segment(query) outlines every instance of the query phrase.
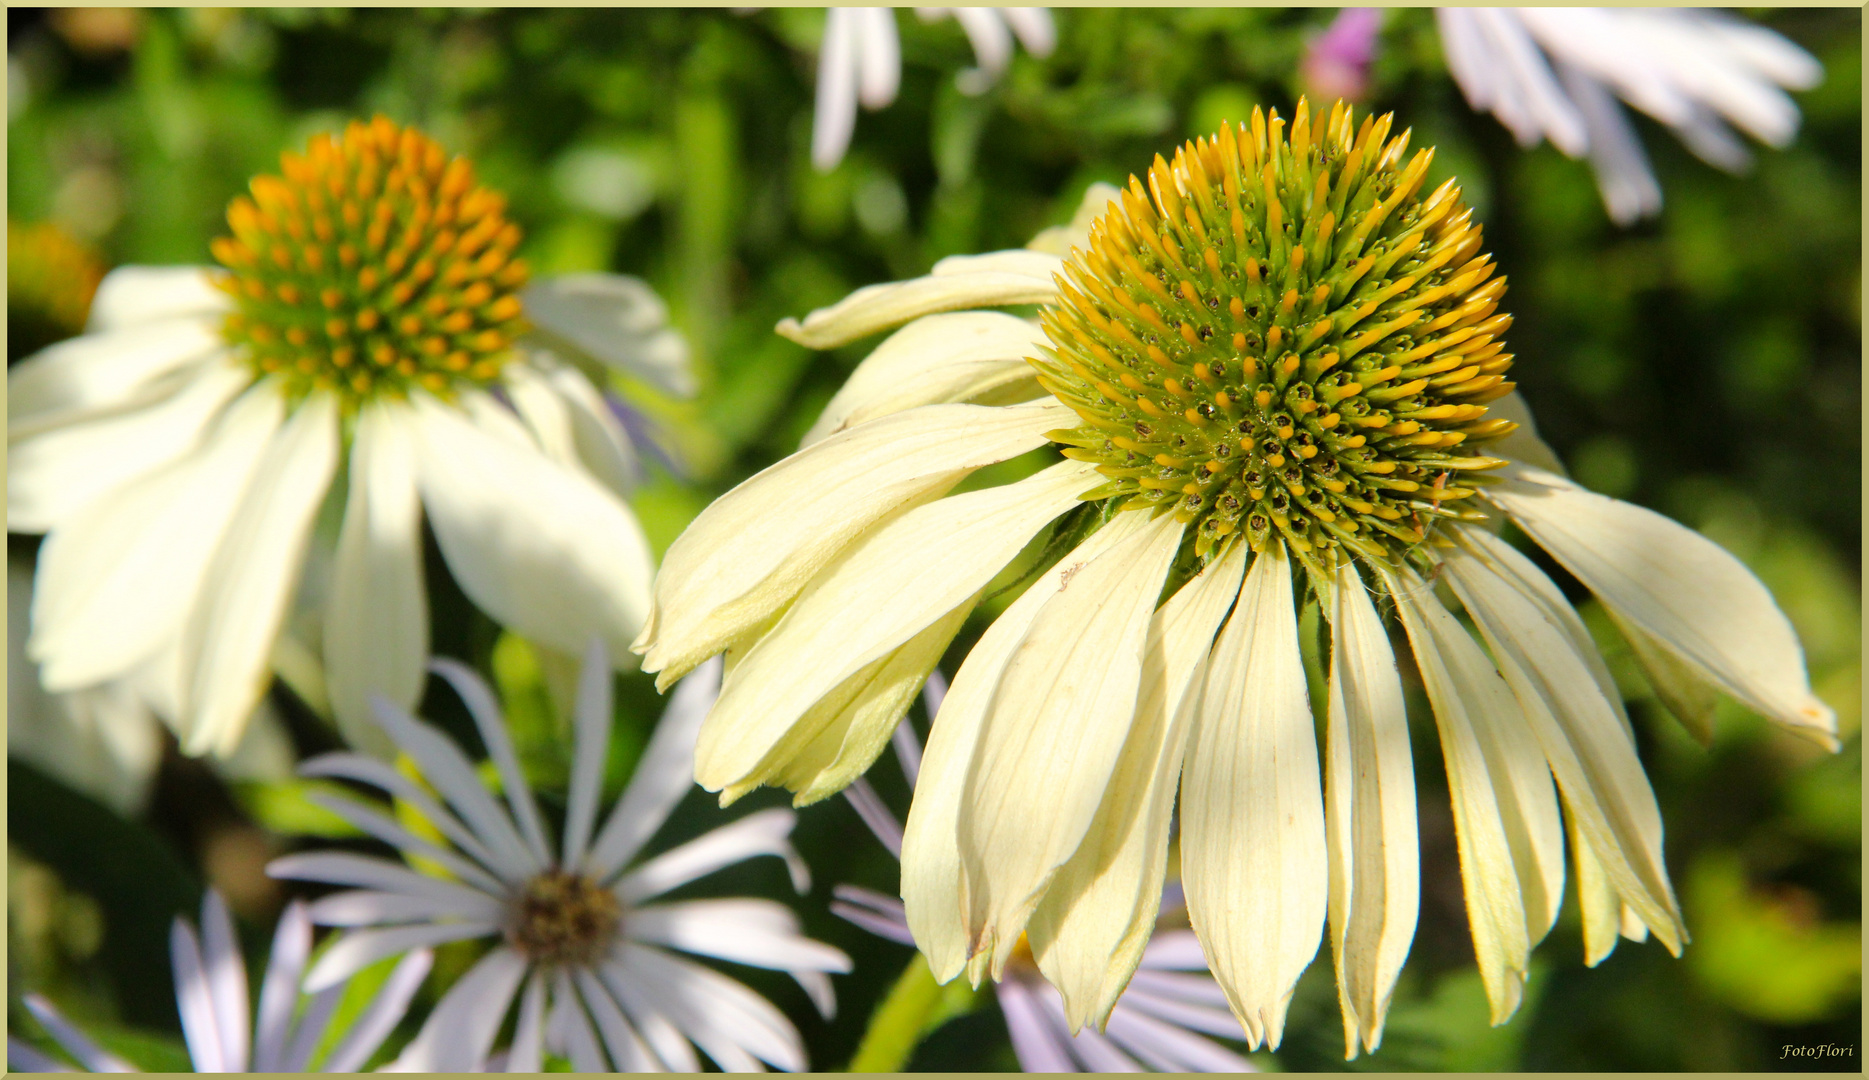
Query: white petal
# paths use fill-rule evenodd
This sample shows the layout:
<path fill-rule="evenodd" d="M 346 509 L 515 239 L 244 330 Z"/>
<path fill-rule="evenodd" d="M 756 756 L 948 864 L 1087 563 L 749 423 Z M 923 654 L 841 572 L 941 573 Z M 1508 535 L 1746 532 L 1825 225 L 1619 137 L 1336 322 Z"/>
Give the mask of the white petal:
<path fill-rule="evenodd" d="M 546 1047 L 561 1055 L 569 1057 L 574 1071 L 582 1073 L 599 1073 L 611 1071 L 611 1064 L 605 1060 L 594 1029 L 582 1005 L 581 996 L 574 987 L 569 969 L 561 967 L 554 972 L 552 991 L 553 1002 L 545 1030 Z"/>
<path fill-rule="evenodd" d="M 871 419 L 921 405 L 965 401 L 1025 382 L 1033 386 L 1027 397 L 1039 397 L 1032 368 L 1024 361 L 1045 340 L 1043 331 L 1031 322 L 1004 313 L 974 311 L 925 316 L 912 322 L 883 341 L 851 374 L 801 441 L 802 447 Z"/>
<path fill-rule="evenodd" d="M 191 367 L 205 363 L 230 364 L 216 325 L 200 319 L 186 318 L 95 333 L 63 341 L 19 362 L 9 369 L 7 382 L 9 441 L 46 428 L 155 400 L 173 391 Z"/>
<path fill-rule="evenodd" d="M 431 900 L 441 907 L 472 914 L 483 920 L 498 917 L 498 899 L 476 889 L 417 872 L 398 863 L 376 857 L 329 851 L 297 853 L 281 857 L 268 864 L 267 873 L 272 877 L 387 890 L 391 893 Z M 311 911 L 314 921 L 323 922 L 319 916 L 329 902 L 347 894 L 340 893 L 314 901 Z"/>
<path fill-rule="evenodd" d="M 1175 793 L 1206 662 L 1216 632 L 1237 595 L 1245 568 L 1245 544 L 1232 544 L 1152 616 L 1134 723 L 1102 803 L 1082 845 L 1060 869 L 1027 927 L 1034 956 L 1049 981 L 1060 990 L 1070 1027 L 1102 1026 L 1148 946 L 1159 908 Z"/>
<path fill-rule="evenodd" d="M 271 442 L 214 557 L 214 565 L 184 634 L 182 662 L 186 679 L 184 752 L 199 754 L 210 750 L 224 756 L 235 748 L 249 714 L 272 679 L 268 658 L 296 587 L 314 520 L 334 474 L 338 457 L 338 406 L 334 394 L 316 393 L 300 405 Z"/>
<path fill-rule="evenodd" d="M 488 868 L 500 873 L 503 862 L 460 820 L 445 810 L 421 787 L 382 761 L 350 753 L 330 753 L 311 759 L 300 766 L 299 774 L 306 777 L 337 777 L 374 785 L 409 805 L 425 820 L 432 824 L 452 842 Z M 407 848 L 406 844 L 381 828 L 359 825 L 390 843 Z"/>
<path fill-rule="evenodd" d="M 521 768 L 504 717 L 490 687 L 475 671 L 456 661 L 439 657 L 430 664 L 431 669 L 449 683 L 467 707 L 500 779 L 501 788 L 529 852 L 538 865 L 547 865 L 551 858 L 536 800 Z"/>
<path fill-rule="evenodd" d="M 129 265 L 116 268 L 102 279 L 92 300 L 87 322 L 87 333 L 95 333 L 178 318 L 198 317 L 212 325 L 218 324 L 209 318 L 231 310 L 233 305 L 229 297 L 211 284 L 209 268 L 188 266 L 150 266 Z"/>
<path fill-rule="evenodd" d="M 961 971 L 971 953 L 971 940 L 961 899 L 961 865 L 957 846 L 958 824 L 966 778 L 993 695 L 1006 666 L 1042 607 L 1057 591 L 1057 576 L 1049 575 L 1032 585 L 996 619 L 971 650 L 939 706 L 920 768 L 902 842 L 901 883 L 907 921 L 938 982 L 947 982 Z"/>
<path fill-rule="evenodd" d="M 1173 515 L 1120 514 L 1062 560 L 1034 588 L 1055 588 L 1010 659 L 996 689 L 964 787 L 958 832 L 963 890 L 974 954 L 990 953 L 997 978 L 1051 877 L 1082 843 L 1105 792 L 1135 716 L 1148 635 L 1157 597 L 1185 527 Z"/>
<path fill-rule="evenodd" d="M 1684 937 L 1662 853 L 1662 824 L 1659 809 L 1633 742 L 1565 625 L 1576 613 L 1520 582 L 1544 577 L 1529 560 L 1489 534 L 1459 530 L 1467 547 L 1450 549 L 1444 558 L 1452 585 L 1485 638 L 1497 665 L 1514 691 L 1564 795 L 1566 806 L 1618 891 L 1677 954 Z"/>
<path fill-rule="evenodd" d="M 182 457 L 198 445 L 215 416 L 253 380 L 249 372 L 216 365 L 200 369 L 200 374 L 185 382 L 173 396 L 144 408 L 57 427 L 17 441 L 9 447 L 7 466 L 7 521 L 11 531 L 40 532 L 50 531 L 114 489 L 147 476 Z"/>
<path fill-rule="evenodd" d="M 1008 7 L 999 9 L 1001 15 L 1027 51 L 1041 58 L 1050 55 L 1056 44 L 1056 30 L 1049 10 L 1041 7 Z"/>
<path fill-rule="evenodd" d="M 842 791 L 867 828 L 900 861 L 902 826 L 866 779 L 860 776 Z"/>
<path fill-rule="evenodd" d="M 690 901 L 635 909 L 628 915 L 627 932 L 632 939 L 749 965 L 792 972 L 811 971 L 846 973 L 851 970 L 850 958 L 836 948 L 801 936 L 798 919 L 789 909 L 770 900 L 732 898 Z"/>
<path fill-rule="evenodd" d="M 424 687 L 429 634 L 421 552 L 420 503 L 416 492 L 414 450 L 408 410 L 388 404 L 370 404 L 357 414 L 351 451 L 348 499 L 337 547 L 335 573 L 324 625 L 324 662 L 333 711 L 347 742 L 383 756 L 391 754 L 390 742 L 372 720 L 368 703 L 371 694 L 381 694 L 405 710 L 415 708 Z"/>
<path fill-rule="evenodd" d="M 503 371 L 503 388 L 506 396 L 536 443 L 552 461 L 566 468 L 581 468 L 571 423 L 568 405 L 529 363 L 510 363 Z"/>
<path fill-rule="evenodd" d="M 794 813 L 786 808 L 770 808 L 732 822 L 653 858 L 625 875 L 616 886 L 620 898 L 629 905 L 665 892 L 724 867 L 762 854 L 785 858 L 795 886 L 801 893 L 809 887 L 809 878 L 787 839 L 796 821 Z"/>
<path fill-rule="evenodd" d="M 200 451 L 113 497 L 93 505 L 61 525 L 40 549 L 28 654 L 41 663 L 45 687 L 55 693 L 124 674 L 178 638 L 194 604 L 213 555 L 282 418 L 283 403 L 276 387 L 265 383 L 249 391 L 231 406 Z"/>
<path fill-rule="evenodd" d="M 304 901 L 294 900 L 280 916 L 261 989 L 251 1065 L 254 1072 L 273 1072 L 279 1069 L 299 990 L 299 982 L 311 949 L 312 927 Z"/>
<path fill-rule="evenodd" d="M 640 467 L 633 444 L 621 421 L 602 394 L 581 371 L 569 366 L 556 366 L 544 372 L 544 379 L 564 404 L 572 443 L 578 464 L 619 496 L 626 496 L 639 480 Z"/>
<path fill-rule="evenodd" d="M 1558 476 L 1523 467 L 1500 473 L 1512 481 L 1491 488 L 1488 495 L 1542 546 L 1626 622 L 1642 630 L 1709 681 L 1763 715 L 1833 748 L 1837 745 L 1835 712 L 1810 692 L 1803 656 L 1791 625 L 1763 585 L 1739 561 L 1707 538 L 1650 510 L 1589 492 Z"/>
<path fill-rule="evenodd" d="M 1210 999 L 1219 1004 L 1219 1008 L 1156 992 L 1149 980 L 1159 977 L 1161 973 L 1143 973 L 1138 975 L 1112 1015 L 1112 1023 L 1117 1012 L 1143 1012 L 1191 1030 L 1200 1030 L 1243 1041 L 1246 1036 L 1238 1021 L 1226 1006 L 1224 992 L 1212 978 L 1204 973 L 1198 976 L 1178 975 L 1169 977 L 1202 980 L 1210 992 Z"/>
<path fill-rule="evenodd" d="M 1200 710 L 1191 736 L 1182 789 L 1182 881 L 1191 923 L 1253 1046 L 1278 1047 L 1293 987 L 1319 948 L 1327 906 L 1328 864 L 1316 744 L 1292 602 L 1290 566 L 1281 544 L 1255 558 L 1234 612 L 1214 644 Z"/>
<path fill-rule="evenodd" d="M 186 921 L 178 917 L 171 926 L 170 947 L 177 1006 L 190 1056 L 197 1072 L 232 1072 L 237 1067 L 226 1061 L 214 997 L 196 934 Z"/>
<path fill-rule="evenodd" d="M 390 818 L 351 799 L 313 790 L 306 795 L 309 801 L 336 814 L 362 831 L 411 855 L 416 855 L 438 862 L 448 871 L 490 894 L 498 895 L 506 891 L 506 886 L 488 874 L 484 868 L 464 858 L 453 850 L 441 847 L 412 833 Z"/>
<path fill-rule="evenodd" d="M 625 790 L 590 849 L 586 864 L 587 871 L 599 880 L 607 880 L 617 869 L 629 861 L 656 831 L 693 785 L 692 772 L 693 747 L 701 724 L 719 691 L 722 663 L 713 659 L 693 671 L 678 685 Z"/>
<path fill-rule="evenodd" d="M 540 452 L 511 446 L 468 423 L 453 410 L 423 395 L 417 395 L 419 483 L 439 545 L 449 566 L 469 598 L 498 621 L 533 640 L 577 655 L 593 634 L 603 637 L 616 661 L 623 659 L 648 607 L 652 562 L 645 537 L 629 509 L 588 475 L 555 465 Z"/>
<path fill-rule="evenodd" d="M 1054 1029 L 1044 1016 L 1033 990 L 1017 979 L 1000 983 L 995 990 L 1018 1061 L 1023 1071 L 1039 1073 L 1062 1073 L 1079 1071 L 1065 1049 L 1066 1031 Z"/>
<path fill-rule="evenodd" d="M 507 1060 L 507 1071 L 520 1073 L 541 1071 L 543 1052 L 543 1016 L 546 994 L 543 974 L 536 969 L 527 981 L 521 1000 L 520 1010 Z"/>
<path fill-rule="evenodd" d="M 1468 916 L 1494 1025 L 1505 1022 L 1520 1005 L 1530 948 L 1554 920 L 1563 883 L 1561 826 L 1548 771 L 1508 687 L 1474 640 L 1411 571 L 1399 577 L 1384 574 L 1385 584 L 1395 599 L 1433 707 L 1447 771 Z"/>
<path fill-rule="evenodd" d="M 351 927 L 442 921 L 460 917 L 497 921 L 504 913 L 504 907 L 496 900 L 477 893 L 471 898 L 440 898 L 403 893 L 362 890 L 348 890 L 319 898 L 311 904 L 311 915 L 320 926 Z"/>
<path fill-rule="evenodd" d="M 418 1034 L 397 1060 L 400 1067 L 409 1071 L 436 1072 L 476 1071 L 481 1067 L 529 964 L 515 951 L 501 946 L 477 962 L 448 992 L 436 1006 Z"/>
<path fill-rule="evenodd" d="M 973 7 L 957 7 L 950 10 L 970 41 L 979 72 L 986 77 L 982 86 L 1003 74 L 1009 64 L 1013 51 L 1012 34 L 996 9 Z"/>
<path fill-rule="evenodd" d="M 1089 465 L 1066 461 L 1018 483 L 942 499 L 908 511 L 863 536 L 809 583 L 790 608 L 735 666 L 701 730 L 696 752 L 696 781 L 711 790 L 754 785 L 785 771 L 788 762 L 779 756 L 818 732 L 806 729 L 810 720 L 826 725 L 832 717 L 812 707 L 873 662 L 882 660 L 929 626 L 970 601 L 1051 520 L 1077 504 L 1077 495 L 1101 480 Z M 929 667 L 946 645 L 945 639 L 935 645 Z"/>
<path fill-rule="evenodd" d="M 901 944 L 913 946 L 915 942 L 909 931 L 901 900 L 855 886 L 839 885 L 832 890 L 836 899 L 828 906 L 831 913 L 856 925 L 870 933 Z"/>
<path fill-rule="evenodd" d="M 682 335 L 670 326 L 666 305 L 649 285 L 636 277 L 606 273 L 585 273 L 544 278 L 529 285 L 521 295 L 526 315 L 549 342 L 553 337 L 604 364 L 644 380 L 668 393 L 685 397 L 693 394 L 697 387 L 689 364 L 689 349 Z"/>
<path fill-rule="evenodd" d="M 777 325 L 777 333 L 813 349 L 829 349 L 932 313 L 987 306 L 1049 303 L 1057 299 L 1057 287 L 1050 274 L 1033 274 L 1030 267 L 1021 265 L 1015 268 L 985 268 L 942 272 L 938 267 L 930 276 L 862 287 L 835 305 L 813 311 L 802 321 L 787 318 Z"/>
<path fill-rule="evenodd" d="M 1566 821 L 1569 840 L 1574 863 L 1587 966 L 1594 967 L 1612 953 L 1617 943 L 1623 906 L 1620 898 L 1585 836 L 1578 831 L 1576 816 L 1572 815 Z"/>
<path fill-rule="evenodd" d="M 1326 806 L 1331 865 L 1330 917 L 1333 951 L 1345 1025 L 1346 1058 L 1354 1059 L 1360 1044 L 1372 1052 L 1378 1048 L 1393 988 L 1412 943 L 1419 905 L 1419 850 L 1415 789 L 1405 703 L 1397 668 L 1386 632 L 1351 561 L 1338 563 L 1334 583 L 1328 731 Z"/>
<path fill-rule="evenodd" d="M 827 8 L 824 33 L 819 50 L 812 144 L 812 163 L 819 172 L 831 171 L 843 158 L 853 132 L 857 109 L 858 23 L 860 16 L 855 9 Z"/>
<path fill-rule="evenodd" d="M 650 1004 L 646 996 L 640 992 L 624 963 L 614 961 L 600 966 L 598 973 L 604 984 L 626 1012 L 664 1067 L 675 1072 L 701 1072 L 701 1065 L 693 1045 L 672 1020 Z"/>
<path fill-rule="evenodd" d="M 67 1020 L 48 1000 L 36 993 L 28 992 L 21 996 L 22 1002 L 53 1039 L 85 1069 L 92 1072 L 138 1072 L 137 1068 L 104 1050 Z M 15 1071 L 50 1072 L 70 1072 L 64 1065 L 9 1035 L 7 1047 L 9 1069 Z"/>
<path fill-rule="evenodd" d="M 614 999 L 590 969 L 580 967 L 575 970 L 574 976 L 582 1001 L 596 1024 L 611 1058 L 618 1072 L 645 1072 L 653 1070 L 654 1056 L 629 1023 Z"/>
<path fill-rule="evenodd" d="M 345 985 L 339 985 L 310 996 L 300 1013 L 278 1068 L 279 1072 L 302 1072 L 307 1069 L 312 1055 L 321 1044 L 346 990 Z"/>
<path fill-rule="evenodd" d="M 251 1034 L 246 968 L 231 916 L 219 892 L 211 887 L 204 896 L 201 923 L 203 965 L 221 1044 L 222 1060 L 228 1071 L 245 1071 L 248 1066 Z"/>
<path fill-rule="evenodd" d="M 787 1071 L 801 1071 L 806 1065 L 801 1038 L 783 1014 L 748 988 L 717 972 L 651 948 L 630 944 L 621 949 L 623 963 L 634 983 L 658 1010 L 666 1014 L 682 1031 L 723 1068 L 748 1065 L 744 1058 L 747 1053 Z"/>
<path fill-rule="evenodd" d="M 1694 739 L 1704 747 L 1711 746 L 1714 719 L 1719 695 L 1718 689 L 1700 676 L 1696 669 L 1680 659 L 1662 643 L 1613 609 L 1603 608 L 1623 636 L 1657 696 Z"/>
<path fill-rule="evenodd" d="M 1105 1031 L 1110 1039 L 1158 1071 L 1247 1072 L 1258 1071 L 1247 1059 L 1211 1040 L 1192 1033 L 1181 1026 L 1163 1021 L 1133 1007 L 1126 1001 L 1112 1015 Z M 1232 1036 L 1243 1037 L 1243 1031 Z"/>
<path fill-rule="evenodd" d="M 572 774 L 560 866 L 574 867 L 582 864 L 594 823 L 612 721 L 612 674 L 602 642 L 593 638 L 580 670 L 575 707 L 575 739 Z"/>
<path fill-rule="evenodd" d="M 850 10 L 856 19 L 856 56 L 858 64 L 858 99 L 866 109 L 879 109 L 892 103 L 897 93 L 900 77 L 900 51 L 893 10 L 886 8 L 855 8 Z"/>
<path fill-rule="evenodd" d="M 894 414 L 830 437 L 763 470 L 708 506 L 669 548 L 657 579 L 650 623 L 635 647 L 644 653 L 643 670 L 660 673 L 657 685 L 662 689 L 704 659 L 726 649 L 770 618 L 847 545 L 883 519 L 940 496 L 975 468 L 1019 455 L 1046 443 L 1044 432 L 1076 422 L 1074 413 L 1053 403 L 1006 407 L 934 405 Z"/>
<path fill-rule="evenodd" d="M 422 949 L 411 953 L 398 963 L 377 993 L 352 1023 L 342 1042 L 333 1048 L 321 1064 L 321 1072 L 358 1072 L 403 1017 L 410 1002 L 432 966 L 432 952 Z"/>

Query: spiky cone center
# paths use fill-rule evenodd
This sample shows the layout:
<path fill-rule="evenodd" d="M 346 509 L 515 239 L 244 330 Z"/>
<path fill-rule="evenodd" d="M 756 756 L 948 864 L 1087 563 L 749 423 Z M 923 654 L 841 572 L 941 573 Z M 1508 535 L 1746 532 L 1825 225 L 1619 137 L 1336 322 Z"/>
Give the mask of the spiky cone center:
<path fill-rule="evenodd" d="M 318 389 L 335 390 L 352 405 L 378 394 L 403 396 L 416 386 L 445 397 L 463 385 L 485 385 L 497 377 L 525 323 L 518 291 L 529 277 L 526 264 L 513 256 L 522 231 L 504 217 L 505 197 L 477 183 L 472 165 L 422 133 L 379 116 L 370 123 L 352 122 L 340 137 L 315 136 L 304 154 L 282 154 L 282 175 L 259 175 L 230 205 L 226 216 L 233 235 L 212 241 L 212 254 L 227 270 L 216 281 L 237 303 L 224 322 L 224 335 L 257 374 L 280 376 L 293 397 Z"/>
<path fill-rule="evenodd" d="M 1066 260 L 1060 300 L 1040 314 L 1051 345 L 1035 363 L 1043 385 L 1080 415 L 1080 426 L 1051 434 L 1070 457 L 1095 463 L 1109 481 L 1084 497 L 1170 510 L 1190 525 L 1191 544 L 1204 557 L 1225 537 L 1242 534 L 1256 551 L 1278 539 L 1315 570 L 1332 564 L 1340 552 L 1393 562 L 1426 543 L 1438 519 L 1474 516 L 1461 506 L 1476 492 L 1477 472 L 1504 464 L 1479 449 L 1515 425 L 1487 415 L 1486 403 L 1512 390 L 1501 336 L 1511 317 L 1496 310 L 1505 286 L 1453 181 L 1420 195 L 1433 150 L 1407 155 L 1409 132 L 1389 139 L 1393 117 L 1365 118 L 1359 129 L 1341 102 L 1318 127 L 1301 100 L 1288 131 L 1276 112 L 1181 147 L 1171 164 L 1157 156 L 1145 189 L 1137 177 L 1091 229 L 1089 245 Z"/>
<path fill-rule="evenodd" d="M 622 907 L 615 894 L 586 876 L 562 871 L 549 871 L 531 878 L 512 900 L 506 934 L 509 944 L 534 963 L 544 965 L 581 965 L 599 961 L 609 949 L 621 927 Z"/>

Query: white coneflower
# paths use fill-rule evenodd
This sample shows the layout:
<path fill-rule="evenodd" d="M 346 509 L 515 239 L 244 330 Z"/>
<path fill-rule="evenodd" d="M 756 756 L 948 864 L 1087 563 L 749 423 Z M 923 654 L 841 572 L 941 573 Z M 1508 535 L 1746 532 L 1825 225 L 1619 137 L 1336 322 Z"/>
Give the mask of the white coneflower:
<path fill-rule="evenodd" d="M 833 406 L 817 441 L 745 482 L 706 509 L 668 551 L 639 650 L 664 685 L 722 650 L 733 665 L 697 745 L 696 778 L 728 799 L 766 782 L 819 798 L 862 773 L 988 584 L 1053 521 L 1048 548 L 1065 551 L 974 644 L 935 720 L 902 851 L 907 917 L 938 978 L 1002 971 L 1022 933 L 1077 1024 L 1100 1019 L 1154 923 L 1176 790 L 1180 790 L 1180 866 L 1193 928 L 1252 1041 L 1277 1045 L 1291 991 L 1329 924 L 1350 1048 L 1374 1045 L 1418 912 L 1415 795 L 1399 678 L 1381 612 L 1395 611 L 1408 633 L 1440 727 L 1476 951 L 1497 1022 L 1516 1009 L 1530 948 L 1553 923 L 1562 889 L 1566 806 L 1592 962 L 1609 950 L 1619 923 L 1678 948 L 1684 938 L 1661 852 L 1662 824 L 1614 686 L 1581 621 L 1549 579 L 1489 529 L 1508 517 L 1600 597 L 1665 686 L 1710 686 L 1833 746 L 1835 714 L 1811 694 L 1795 634 L 1755 576 L 1707 539 L 1650 511 L 1581 490 L 1532 434 L 1505 374 L 1503 288 L 1454 182 L 1419 193 L 1432 154 L 1339 106 L 1316 124 L 1301 101 L 1288 131 L 1276 112 L 1155 161 L 1064 260 L 1026 250 L 942 261 L 928 278 L 868 288 L 780 332 L 824 348 L 908 322 L 863 364 L 895 373 Z M 1326 747 L 1319 762 L 1294 601 L 1315 595 L 1333 639 Z M 1067 459 L 1015 484 L 945 495 L 974 469 L 1051 444 Z M 1019 400 L 1010 370 L 1032 355 L 1034 401 L 991 405 L 954 403 L 995 372 L 997 401 Z M 1044 302 L 1041 331 L 1010 315 L 953 308 Z M 1491 658 L 1430 586 L 1449 585 L 1484 636 Z"/>
<path fill-rule="evenodd" d="M 1610 217 L 1623 225 L 1658 212 L 1663 198 L 1644 151 L 1617 97 L 1671 128 L 1693 153 L 1719 168 L 1737 172 L 1749 163 L 1750 155 L 1729 124 L 1776 148 L 1789 144 L 1800 122 L 1797 107 L 1781 88 L 1807 89 L 1819 83 L 1823 70 L 1816 60 L 1781 35 L 1720 12 L 1680 9 L 1527 7 L 1523 8 L 1440 8 L 1435 10 L 1448 67 L 1473 108 L 1491 111 L 1526 148 L 1546 139 L 1570 158 L 1589 157 Z"/>
<path fill-rule="evenodd" d="M 1017 1058 L 1026 1072 L 1124 1071 L 1201 1072 L 1257 1072 L 1253 1063 L 1206 1036 L 1243 1040 L 1246 1035 L 1228 1011 L 1225 996 L 1207 970 L 1198 942 L 1189 930 L 1164 928 L 1151 933 L 1136 973 L 1111 1008 L 1104 1031 L 1072 1029 L 1059 993 L 1045 981 L 1027 949 L 1017 949 L 995 991 Z M 901 900 L 859 887 L 839 885 L 831 911 L 873 933 L 902 944 L 914 944 Z M 899 859 L 903 832 L 901 824 L 866 781 L 859 778 L 844 793 L 875 836 Z M 898 758 L 912 790 L 919 769 L 920 746 L 905 720 L 892 736 Z M 931 673 L 923 694 L 931 715 L 937 712 L 946 686 L 938 670 Z"/>
<path fill-rule="evenodd" d="M 306 763 L 304 773 L 369 783 L 404 801 L 447 837 L 446 849 L 417 837 L 386 815 L 351 800 L 319 797 L 320 803 L 411 858 L 431 860 L 453 878 L 430 876 L 388 859 L 333 853 L 287 855 L 268 868 L 277 877 L 359 886 L 312 903 L 313 921 L 352 928 L 327 951 L 305 980 L 312 991 L 332 985 L 368 964 L 415 947 L 476 938 L 499 940 L 442 998 L 396 1067 L 415 1071 L 469 1071 L 487 1067 L 494 1038 L 516 996 L 519 1000 L 517 1027 L 503 1064 L 507 1072 L 539 1071 L 544 1050 L 568 1057 L 578 1071 L 697 1070 L 696 1046 L 724 1070 L 757 1070 L 760 1060 L 794 1072 L 806 1067 L 800 1036 L 783 1014 L 744 986 L 669 949 L 789 972 L 827 1017 L 835 1005 L 827 973 L 849 971 L 849 960 L 836 948 L 799 936 L 796 915 L 775 901 L 741 898 L 650 903 L 663 893 L 758 854 L 783 857 L 800 892 L 808 887 L 808 873 L 788 842 L 795 815 L 782 808 L 755 813 L 633 866 L 631 862 L 689 789 L 694 733 L 718 686 L 718 667 L 703 668 L 676 693 L 623 795 L 593 839 L 612 718 L 610 665 L 602 642 L 592 642 L 578 686 L 574 767 L 561 846 L 552 845 L 490 689 L 468 669 L 446 660 L 433 665 L 466 702 L 497 770 L 509 810 L 499 807 L 459 748 L 436 729 L 377 697 L 376 719 L 448 804 L 445 809 L 400 773 L 362 754 L 330 754 Z"/>
<path fill-rule="evenodd" d="M 55 693 L 129 679 L 173 723 L 187 753 L 229 752 L 269 678 L 269 662 L 321 510 L 335 484 L 345 497 L 324 621 L 323 659 L 333 709 L 352 739 L 369 739 L 367 692 L 412 706 L 421 689 L 429 637 L 421 555 L 423 509 L 453 574 L 477 606 L 530 639 L 578 655 L 593 634 L 622 656 L 645 611 L 652 560 L 639 526 L 618 494 L 633 466 L 628 436 L 585 369 L 611 362 L 679 389 L 684 351 L 642 284 L 601 274 L 527 284 L 503 197 L 476 183 L 471 165 L 418 132 L 380 118 L 283 156 L 283 176 L 260 176 L 228 209 L 233 234 L 211 245 L 226 269 L 126 267 L 104 279 L 85 335 L 52 347 L 9 370 L 8 524 L 13 531 L 50 533 L 40 553 L 29 654 Z"/>
<path fill-rule="evenodd" d="M 892 8 L 845 7 L 828 9 L 820 50 L 812 145 L 812 164 L 821 171 L 829 171 L 842 160 L 854 129 L 858 104 L 874 111 L 893 103 L 900 83 L 900 47 Z M 976 95 L 984 92 L 1003 75 L 1012 60 L 1014 36 L 1034 56 L 1049 56 L 1056 43 L 1055 29 L 1047 8 L 916 8 L 925 23 L 952 16 L 965 32 L 974 52 L 977 67 L 957 73 L 957 84 L 964 93 Z"/>
<path fill-rule="evenodd" d="M 171 951 L 177 1004 L 190 1057 L 196 1072 L 302 1072 L 314 1067 L 313 1059 L 327 1034 L 347 984 L 342 981 L 308 997 L 301 994 L 299 983 L 312 948 L 312 925 L 303 902 L 292 902 L 281 916 L 262 983 L 257 1018 L 250 1018 L 248 980 L 233 923 L 220 894 L 210 889 L 203 901 L 200 934 L 178 917 L 171 932 Z M 355 1072 L 363 1067 L 400 1020 L 431 965 L 431 953 L 415 949 L 398 964 L 342 1037 L 315 1062 L 318 1072 Z M 23 1002 L 52 1038 L 87 1072 L 136 1072 L 140 1069 L 101 1048 L 40 995 L 27 993 Z M 61 1063 L 9 1035 L 8 1064 L 13 1070 L 33 1072 L 68 1071 Z"/>

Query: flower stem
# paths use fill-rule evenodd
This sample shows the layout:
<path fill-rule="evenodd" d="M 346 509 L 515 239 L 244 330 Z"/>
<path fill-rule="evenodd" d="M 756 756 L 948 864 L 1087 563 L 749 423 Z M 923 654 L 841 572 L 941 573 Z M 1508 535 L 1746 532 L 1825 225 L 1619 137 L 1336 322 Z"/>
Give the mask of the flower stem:
<path fill-rule="evenodd" d="M 902 1071 L 924 1035 L 947 1020 L 972 1009 L 979 992 L 962 980 L 956 980 L 946 987 L 937 984 L 923 956 L 918 952 L 911 960 L 886 997 L 873 1013 L 868 1027 L 847 1071 L 873 1073 Z"/>

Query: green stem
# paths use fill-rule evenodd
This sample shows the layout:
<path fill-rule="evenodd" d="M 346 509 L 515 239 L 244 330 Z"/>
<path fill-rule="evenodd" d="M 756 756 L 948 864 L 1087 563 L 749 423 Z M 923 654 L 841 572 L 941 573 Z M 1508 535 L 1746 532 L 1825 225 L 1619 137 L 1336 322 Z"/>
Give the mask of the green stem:
<path fill-rule="evenodd" d="M 846 1071 L 865 1073 L 899 1072 L 905 1068 L 913 1051 L 926 1033 L 953 1016 L 971 1010 L 977 992 L 963 980 L 957 980 L 945 988 L 936 982 L 924 957 L 918 952 L 911 960 L 889 993 L 876 1009 L 856 1053 Z"/>

